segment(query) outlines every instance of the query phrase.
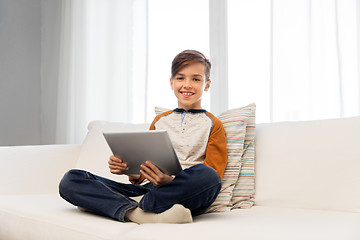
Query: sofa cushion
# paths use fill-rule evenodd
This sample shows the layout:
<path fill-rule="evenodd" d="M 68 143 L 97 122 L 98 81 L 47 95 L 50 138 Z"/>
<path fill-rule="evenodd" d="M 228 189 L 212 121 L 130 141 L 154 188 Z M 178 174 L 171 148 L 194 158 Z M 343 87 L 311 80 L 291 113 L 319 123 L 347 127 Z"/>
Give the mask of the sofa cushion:
<path fill-rule="evenodd" d="M 23 194 L 58 193 L 58 185 L 64 173 L 69 169 L 74 167 L 78 159 L 80 150 L 80 145 L 72 145 L 45 145 L 23 146 L 0 147 L 0 182 L 3 183 L 0 188 L 0 195 L 9 194 Z"/>
<path fill-rule="evenodd" d="M 136 223 L 129 223 L 123 224 L 117 221 L 85 212 L 80 211 L 75 207 L 66 202 L 56 194 L 51 195 L 0 195 L 0 238 L 5 240 L 10 239 L 43 240 L 51 239 L 52 240 L 64 240 L 68 239 L 85 240 L 105 239 L 109 240 L 114 239 L 128 239 L 123 237 L 126 232 L 136 227 Z"/>
<path fill-rule="evenodd" d="M 118 132 L 141 131 L 148 130 L 150 124 L 131 124 L 121 123 L 102 121 L 94 121 L 88 124 L 88 132 L 86 137 L 82 145 L 78 162 L 76 168 L 82 169 L 93 173 L 116 181 L 129 183 L 127 175 L 119 175 L 111 174 L 108 166 L 108 162 L 109 158 L 112 153 L 103 135 L 104 132 Z"/>
<path fill-rule="evenodd" d="M 263 206 L 276 206 L 338 210 L 360 212 L 360 116 L 347 118 L 311 121 L 299 122 L 291 122 L 260 124 L 257 126 L 256 145 L 256 197 L 255 204 Z"/>

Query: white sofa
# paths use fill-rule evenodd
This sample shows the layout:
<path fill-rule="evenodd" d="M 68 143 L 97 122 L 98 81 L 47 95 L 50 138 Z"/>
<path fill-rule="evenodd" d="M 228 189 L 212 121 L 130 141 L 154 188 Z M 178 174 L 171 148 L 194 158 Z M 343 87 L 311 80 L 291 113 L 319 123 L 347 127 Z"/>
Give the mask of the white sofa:
<path fill-rule="evenodd" d="M 89 149 L 92 140 L 85 140 L 84 145 L 67 145 L 0 147 L 0 240 L 22 239 L 26 240 L 57 239 L 83 239 L 87 240 L 98 239 L 144 240 L 149 239 L 232 239 L 255 240 L 263 239 L 290 240 L 360 240 L 360 117 L 302 122 L 290 122 L 263 124 L 257 124 L 256 143 L 256 186 L 255 205 L 248 209 L 235 209 L 227 212 L 205 214 L 195 218 L 192 224 L 147 224 L 123 223 L 81 211 L 61 199 L 58 194 L 58 183 L 65 172 L 72 168 L 82 168 L 121 181 L 126 181 L 125 177 L 112 175 L 107 170 L 107 158 L 97 158 L 97 154 L 107 149 Z M 147 124 L 134 125 L 121 124 L 125 128 L 147 129 Z M 95 161 L 86 159 L 98 159 Z"/>

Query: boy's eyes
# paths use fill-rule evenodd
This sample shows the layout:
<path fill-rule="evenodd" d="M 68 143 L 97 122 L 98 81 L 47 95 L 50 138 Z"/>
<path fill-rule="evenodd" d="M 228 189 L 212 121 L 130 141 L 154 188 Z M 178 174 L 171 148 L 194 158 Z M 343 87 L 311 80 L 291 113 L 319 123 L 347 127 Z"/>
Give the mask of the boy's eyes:
<path fill-rule="evenodd" d="M 176 80 L 184 80 L 184 77 L 176 77 Z M 197 81 L 201 81 L 201 79 L 199 78 L 194 78 L 191 80 Z"/>

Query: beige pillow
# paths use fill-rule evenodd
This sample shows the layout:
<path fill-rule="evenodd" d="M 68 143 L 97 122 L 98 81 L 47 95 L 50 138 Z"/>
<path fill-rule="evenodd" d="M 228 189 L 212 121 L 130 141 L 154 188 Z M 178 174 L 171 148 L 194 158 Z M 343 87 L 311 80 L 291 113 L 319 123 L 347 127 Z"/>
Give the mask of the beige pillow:
<path fill-rule="evenodd" d="M 249 208 L 254 205 L 255 185 L 255 141 L 256 127 L 255 118 L 256 104 L 251 104 L 247 107 L 250 107 L 250 113 L 249 118 L 247 122 L 246 129 L 246 133 L 243 151 L 243 154 L 241 158 L 241 166 L 240 173 L 232 193 L 231 202 L 232 209 L 239 208 Z"/>
<path fill-rule="evenodd" d="M 232 206 L 231 202 L 233 190 L 237 183 L 242 167 L 241 161 L 241 157 L 243 154 L 244 144 L 246 137 L 246 128 L 251 112 L 252 107 L 250 105 L 244 107 L 230 110 L 223 113 L 218 116 L 219 119 L 223 124 L 225 130 L 227 142 L 228 162 L 223 176 L 222 183 L 222 187 L 218 196 L 215 201 L 206 212 L 220 212 L 229 211 Z"/>

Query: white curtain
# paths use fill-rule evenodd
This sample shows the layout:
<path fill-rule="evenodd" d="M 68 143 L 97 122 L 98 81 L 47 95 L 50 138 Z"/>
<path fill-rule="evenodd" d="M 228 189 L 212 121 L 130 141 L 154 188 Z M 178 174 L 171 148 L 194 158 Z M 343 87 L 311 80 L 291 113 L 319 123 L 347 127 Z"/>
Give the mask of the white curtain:
<path fill-rule="evenodd" d="M 60 38 L 59 69 L 57 92 L 56 143 L 81 143 L 86 133 L 86 125 L 93 120 L 101 120 L 131 122 L 137 113 L 137 119 L 145 119 L 145 97 L 147 53 L 146 43 L 146 14 L 147 2 L 139 0 L 123 0 L 119 1 L 107 0 L 75 0 L 63 0 L 62 5 L 62 17 Z"/>
<path fill-rule="evenodd" d="M 359 53 L 359 13 L 359 0 L 353 0 L 262 0 L 246 1 L 228 0 L 229 20 L 229 106 L 231 107 L 251 101 L 257 102 L 258 108 L 258 122 L 305 120 L 343 117 L 360 114 Z"/>

